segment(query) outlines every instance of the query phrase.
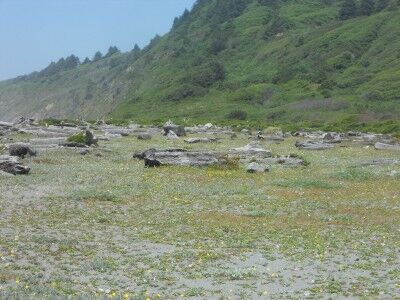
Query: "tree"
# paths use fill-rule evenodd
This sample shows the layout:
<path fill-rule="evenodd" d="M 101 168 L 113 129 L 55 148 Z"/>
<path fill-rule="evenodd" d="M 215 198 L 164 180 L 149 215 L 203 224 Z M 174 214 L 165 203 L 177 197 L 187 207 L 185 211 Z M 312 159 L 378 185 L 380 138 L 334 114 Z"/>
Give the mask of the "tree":
<path fill-rule="evenodd" d="M 342 20 L 350 19 L 351 18 L 356 16 L 357 14 L 357 8 L 356 4 L 354 0 L 344 0 L 344 1 L 340 10 L 339 14 L 339 18 Z"/>
<path fill-rule="evenodd" d="M 91 61 L 87 56 L 82 63 L 83 64 L 87 64 L 91 62 Z"/>
<path fill-rule="evenodd" d="M 102 53 L 99 51 L 97 51 L 94 56 L 92 61 L 95 62 L 99 60 L 103 57 Z"/>
<path fill-rule="evenodd" d="M 378 0 L 376 5 L 376 9 L 378 12 L 383 10 L 387 8 L 390 2 L 389 0 Z"/>
<path fill-rule="evenodd" d="M 76 67 L 80 64 L 80 61 L 78 57 L 74 55 L 70 55 L 65 59 L 63 69 L 72 69 Z"/>
<path fill-rule="evenodd" d="M 375 4 L 373 0 L 363 0 L 361 1 L 360 10 L 360 14 L 368 16 L 372 14 L 375 8 Z"/>
<path fill-rule="evenodd" d="M 138 44 L 135 44 L 133 49 L 130 51 L 134 54 L 138 54 L 142 51 L 141 50 Z"/>
<path fill-rule="evenodd" d="M 116 53 L 120 52 L 120 50 L 115 46 L 110 46 L 107 53 L 105 57 L 109 57 Z"/>

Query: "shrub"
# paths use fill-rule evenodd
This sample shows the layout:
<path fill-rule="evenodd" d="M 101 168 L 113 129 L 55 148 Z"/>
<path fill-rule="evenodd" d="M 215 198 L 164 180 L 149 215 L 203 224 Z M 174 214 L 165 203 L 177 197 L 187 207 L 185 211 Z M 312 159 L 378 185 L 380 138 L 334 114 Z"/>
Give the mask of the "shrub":
<path fill-rule="evenodd" d="M 69 137 L 68 138 L 68 142 L 76 143 L 85 144 L 86 140 L 85 139 L 85 134 L 82 132 L 75 134 Z"/>
<path fill-rule="evenodd" d="M 206 64 L 204 64 L 195 68 L 190 72 L 185 80 L 188 78 L 190 83 L 203 87 L 208 87 L 212 85 L 217 81 L 224 80 L 226 76 L 226 72 L 224 67 L 221 63 L 216 61 L 213 61 Z"/>
<path fill-rule="evenodd" d="M 189 84 L 184 84 L 172 90 L 165 98 L 166 100 L 171 101 L 179 101 L 189 97 L 200 96 L 201 96 L 205 95 L 206 91 L 206 90 L 200 87 Z"/>
<path fill-rule="evenodd" d="M 384 100 L 384 96 L 383 96 L 382 92 L 378 91 L 374 90 L 376 91 L 368 91 L 364 92 L 361 96 L 362 99 L 368 101 L 382 101 Z"/>
<path fill-rule="evenodd" d="M 354 54 L 349 51 L 345 51 L 340 54 L 328 60 L 328 64 L 335 68 L 335 69 L 340 70 L 345 69 L 350 66 L 353 61 L 355 57 Z"/>
<path fill-rule="evenodd" d="M 247 118 L 247 112 L 240 110 L 235 110 L 231 112 L 227 115 L 228 120 L 229 119 L 242 120 L 246 120 Z"/>

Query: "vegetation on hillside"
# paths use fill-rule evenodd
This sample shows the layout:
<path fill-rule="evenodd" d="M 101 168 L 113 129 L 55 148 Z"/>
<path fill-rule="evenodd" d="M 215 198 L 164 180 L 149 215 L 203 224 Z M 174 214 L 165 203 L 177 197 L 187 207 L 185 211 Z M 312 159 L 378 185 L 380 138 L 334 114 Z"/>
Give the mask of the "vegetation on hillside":
<path fill-rule="evenodd" d="M 136 46 L 129 53 L 120 53 L 117 48 L 111 47 L 105 56 L 98 52 L 92 60 L 85 59 L 84 63 L 66 67 L 62 61 L 55 72 L 44 77 L 0 83 L 0 102 L 15 96 L 25 103 L 28 97 L 38 109 L 52 104 L 45 117 L 80 117 L 92 118 L 103 117 L 110 113 L 110 118 L 148 122 L 160 122 L 170 118 L 183 123 L 212 122 L 261 126 L 276 124 L 289 128 L 307 126 L 341 130 L 358 129 L 400 133 L 400 26 L 399 0 L 366 0 L 356 1 L 308 0 L 300 2 L 291 0 L 198 0 L 191 11 L 187 10 L 174 20 L 171 32 L 162 37 L 157 36 L 143 50 Z M 49 88 L 52 93 L 43 100 L 43 92 Z"/>

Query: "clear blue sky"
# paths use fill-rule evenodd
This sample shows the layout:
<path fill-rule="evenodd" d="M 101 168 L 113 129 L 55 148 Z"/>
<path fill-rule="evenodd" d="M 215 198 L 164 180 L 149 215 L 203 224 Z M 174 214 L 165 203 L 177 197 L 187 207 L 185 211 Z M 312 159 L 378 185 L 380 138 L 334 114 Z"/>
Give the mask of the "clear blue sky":
<path fill-rule="evenodd" d="M 74 53 L 82 59 L 87 56 L 91 58 L 98 49 L 104 54 L 110 45 L 114 45 L 123 51 L 131 50 L 136 42 L 141 47 L 146 45 L 155 34 L 165 34 L 170 28 L 175 16 L 181 15 L 185 8 L 191 8 L 195 0 L 0 0 L 0 80 L 11 78 L 44 68 L 51 62 Z"/>

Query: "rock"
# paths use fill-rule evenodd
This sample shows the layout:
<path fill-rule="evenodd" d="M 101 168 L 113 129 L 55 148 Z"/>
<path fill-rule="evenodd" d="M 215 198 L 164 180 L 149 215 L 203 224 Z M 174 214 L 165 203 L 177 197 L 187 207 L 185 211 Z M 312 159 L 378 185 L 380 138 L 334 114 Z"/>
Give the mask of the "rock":
<path fill-rule="evenodd" d="M 79 154 L 82 155 L 86 155 L 90 153 L 91 152 L 87 149 L 86 149 L 79 151 Z"/>
<path fill-rule="evenodd" d="M 98 143 L 96 142 L 98 141 L 94 136 L 93 132 L 89 130 L 86 130 L 85 133 L 85 144 L 88 146 L 90 146 Z"/>
<path fill-rule="evenodd" d="M 108 136 L 98 136 L 98 138 L 97 136 L 98 140 L 103 141 L 110 141 L 110 137 Z M 119 135 L 118 135 L 118 137 L 123 137 Z"/>
<path fill-rule="evenodd" d="M 166 136 L 168 138 L 166 139 L 175 140 L 180 139 L 178 135 L 173 131 L 169 131 Z"/>
<path fill-rule="evenodd" d="M 237 134 L 236 133 L 232 133 L 230 136 L 230 137 L 232 140 L 237 138 Z"/>
<path fill-rule="evenodd" d="M 400 144 L 388 144 L 377 142 L 376 144 L 375 142 L 374 148 L 377 150 L 391 150 L 400 151 Z"/>
<path fill-rule="evenodd" d="M 267 172 L 269 171 L 268 167 L 263 166 L 260 164 L 255 162 L 252 162 L 246 167 L 246 171 L 249 173 L 262 173 Z"/>
<path fill-rule="evenodd" d="M 106 132 L 104 136 L 101 138 L 105 139 L 109 139 L 108 140 L 116 138 L 120 138 L 124 137 L 120 134 L 118 134 Z"/>
<path fill-rule="evenodd" d="M 242 129 L 241 132 L 243 134 L 251 134 L 250 130 L 246 129 Z"/>
<path fill-rule="evenodd" d="M 347 136 L 351 137 L 360 136 L 363 134 L 360 132 L 352 131 L 348 131 L 347 134 Z"/>
<path fill-rule="evenodd" d="M 169 149 L 163 150 L 149 149 L 141 153 L 134 154 L 135 158 L 145 159 L 145 166 L 150 167 L 154 167 L 166 165 L 190 166 L 194 166 L 199 167 L 220 164 L 224 164 L 227 162 L 226 159 L 216 153 L 208 152 L 191 152 L 184 149 Z"/>
<path fill-rule="evenodd" d="M 297 141 L 295 144 L 296 147 L 300 149 L 311 150 L 324 150 L 329 149 L 335 147 L 331 144 L 325 143 L 318 141 L 314 141 L 308 140 L 303 142 Z"/>
<path fill-rule="evenodd" d="M 377 143 L 392 144 L 396 141 L 395 140 L 392 136 L 383 134 L 364 133 L 359 137 L 355 137 L 359 139 L 361 138 L 361 142 L 365 144 L 371 145 L 375 145 Z"/>
<path fill-rule="evenodd" d="M 183 126 L 173 124 L 171 121 L 169 121 L 165 123 L 163 127 L 164 133 L 164 135 L 168 135 L 168 133 L 172 132 L 176 134 L 178 137 L 185 136 L 186 134 L 185 130 Z"/>
<path fill-rule="evenodd" d="M 209 143 L 216 142 L 219 140 L 216 138 L 188 138 L 190 139 L 185 139 L 184 141 L 189 144 L 200 143 Z"/>
<path fill-rule="evenodd" d="M 326 133 L 323 138 L 323 141 L 327 143 L 341 143 L 342 141 L 342 139 L 340 135 L 336 133 L 332 132 L 328 132 L 330 133 Z"/>
<path fill-rule="evenodd" d="M 240 157 L 241 158 L 248 158 L 255 157 L 262 158 L 271 157 L 271 152 L 272 151 L 261 148 L 258 144 L 253 142 L 243 147 L 233 149 L 229 152 Z"/>
<path fill-rule="evenodd" d="M 108 135 L 109 134 L 115 135 L 117 134 L 124 137 L 129 136 L 132 130 L 128 129 L 115 129 L 109 128 L 111 129 L 105 129 L 105 133 Z"/>
<path fill-rule="evenodd" d="M 64 142 L 66 143 L 61 143 L 60 146 L 74 148 L 84 148 L 88 146 L 82 143 L 72 142 Z"/>
<path fill-rule="evenodd" d="M 8 129 L 12 128 L 13 127 L 13 123 L 6 122 L 0 121 L 0 127 L 2 127 Z"/>
<path fill-rule="evenodd" d="M 8 146 L 9 154 L 12 156 L 17 156 L 23 158 L 27 155 L 34 156 L 36 156 L 36 151 L 32 149 L 30 144 L 24 143 L 16 143 Z"/>
<path fill-rule="evenodd" d="M 157 152 L 157 150 L 153 148 L 146 150 L 142 152 L 137 152 L 133 154 L 133 158 L 142 159 L 143 159 L 147 156 L 153 153 Z M 165 151 L 167 151 L 166 149 Z"/>
<path fill-rule="evenodd" d="M 152 138 L 152 136 L 151 135 L 146 133 L 141 133 L 143 134 L 140 134 L 137 136 L 138 140 L 151 140 Z"/>
<path fill-rule="evenodd" d="M 30 168 L 26 166 L 21 165 L 19 162 L 18 157 L 14 156 L 10 156 L 4 155 L 0 157 L 0 170 L 7 173 L 15 175 L 25 174 L 29 174 Z"/>

